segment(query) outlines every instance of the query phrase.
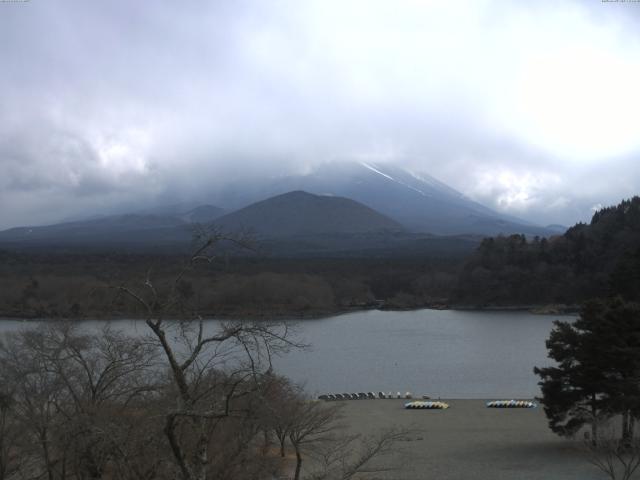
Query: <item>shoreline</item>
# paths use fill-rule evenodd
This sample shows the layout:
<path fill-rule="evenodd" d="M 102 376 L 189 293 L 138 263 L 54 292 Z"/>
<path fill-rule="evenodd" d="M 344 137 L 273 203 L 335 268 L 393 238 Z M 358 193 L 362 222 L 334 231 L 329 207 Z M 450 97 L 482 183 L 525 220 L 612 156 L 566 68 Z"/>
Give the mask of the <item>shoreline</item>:
<path fill-rule="evenodd" d="M 207 320 L 214 320 L 232 321 L 236 320 L 259 321 L 298 321 L 322 319 L 354 313 L 370 311 L 408 312 L 426 310 L 496 312 L 527 312 L 537 315 L 574 315 L 580 312 L 580 305 L 551 305 L 547 304 L 535 305 L 490 305 L 431 304 L 423 306 L 408 308 L 381 305 L 302 312 L 236 312 L 202 313 L 202 317 Z M 0 320 L 47 321 L 75 321 L 98 320 L 110 321 L 123 320 L 144 320 L 146 316 L 131 314 L 119 314 L 108 316 L 95 315 L 91 316 L 52 316 L 31 314 L 27 315 L 0 311 Z M 166 316 L 166 320 L 178 320 L 184 317 L 176 316 Z"/>

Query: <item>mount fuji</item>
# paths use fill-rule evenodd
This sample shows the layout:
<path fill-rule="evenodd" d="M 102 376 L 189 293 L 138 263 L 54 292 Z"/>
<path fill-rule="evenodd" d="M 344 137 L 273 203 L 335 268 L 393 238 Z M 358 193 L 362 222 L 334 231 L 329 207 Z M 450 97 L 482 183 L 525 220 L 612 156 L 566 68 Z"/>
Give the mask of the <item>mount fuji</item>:
<path fill-rule="evenodd" d="M 241 184 L 228 185 L 212 193 L 210 202 L 223 207 L 229 212 L 271 197 L 293 191 L 304 191 L 318 195 L 345 197 L 361 203 L 396 221 L 411 232 L 441 235 L 455 235 L 466 234 L 477 235 L 520 234 L 548 236 L 559 232 L 514 217 L 499 213 L 471 199 L 427 174 L 417 173 L 397 166 L 370 162 L 333 162 L 323 164 L 306 174 L 279 176 Z"/>

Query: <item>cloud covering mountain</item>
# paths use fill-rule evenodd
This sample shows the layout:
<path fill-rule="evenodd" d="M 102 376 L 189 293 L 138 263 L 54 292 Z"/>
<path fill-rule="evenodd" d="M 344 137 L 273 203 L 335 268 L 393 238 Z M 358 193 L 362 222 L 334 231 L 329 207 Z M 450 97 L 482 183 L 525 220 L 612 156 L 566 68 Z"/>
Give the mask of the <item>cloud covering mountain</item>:
<path fill-rule="evenodd" d="M 204 2 L 197 4 L 127 2 L 123 0 L 95 3 L 72 0 L 49 1 L 0 3 L 0 52 L 4 61 L 0 85 L 0 228 L 53 221 L 87 212 L 132 210 L 132 206 L 200 199 L 229 181 L 304 172 L 315 164 L 342 159 L 398 164 L 428 173 L 491 208 L 543 224 L 585 221 L 596 204 L 611 204 L 636 193 L 640 180 L 640 142 L 634 117 L 640 109 L 640 13 L 633 2 L 510 2 L 493 0 L 396 2 L 353 0 Z"/>

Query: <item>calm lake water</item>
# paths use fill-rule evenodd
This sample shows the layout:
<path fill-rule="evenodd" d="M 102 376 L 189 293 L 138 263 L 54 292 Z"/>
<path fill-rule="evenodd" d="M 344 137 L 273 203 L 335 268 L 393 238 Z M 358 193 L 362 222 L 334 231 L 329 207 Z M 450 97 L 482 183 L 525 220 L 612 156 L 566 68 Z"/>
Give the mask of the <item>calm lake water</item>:
<path fill-rule="evenodd" d="M 410 391 L 417 395 L 428 394 L 433 397 L 452 398 L 528 398 L 538 395 L 537 377 L 533 373 L 533 366 L 550 365 L 544 343 L 555 319 L 572 320 L 571 316 L 535 315 L 523 312 L 496 312 L 420 310 L 406 312 L 368 311 L 299 322 L 297 328 L 299 340 L 312 345 L 310 349 L 291 353 L 275 360 L 276 370 L 302 384 L 310 394 L 374 391 Z M 112 323 L 133 333 L 147 332 L 141 321 L 119 320 Z M 31 323 L 4 319 L 0 323 L 0 333 L 17 329 Z M 85 322 L 89 327 L 100 322 Z"/>

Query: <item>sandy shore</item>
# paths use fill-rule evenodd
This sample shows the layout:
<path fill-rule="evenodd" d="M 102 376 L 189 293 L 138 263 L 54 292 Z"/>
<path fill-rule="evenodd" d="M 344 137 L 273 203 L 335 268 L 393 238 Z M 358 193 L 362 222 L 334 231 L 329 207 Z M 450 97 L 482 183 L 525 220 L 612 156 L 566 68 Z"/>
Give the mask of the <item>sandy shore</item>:
<path fill-rule="evenodd" d="M 483 479 L 500 480 L 548 480 L 563 479 L 579 480 L 604 479 L 604 475 L 588 462 L 579 441 L 574 442 L 557 437 L 548 428 L 543 410 L 539 407 L 535 409 L 486 409 L 484 400 L 447 400 L 450 406 L 448 410 L 404 410 L 402 400 L 361 400 L 344 402 L 345 422 L 349 431 L 367 434 L 391 427 L 405 427 L 419 430 L 408 435 L 400 444 L 401 452 L 394 454 L 394 460 L 402 469 L 393 472 L 370 474 L 366 478 L 414 480 L 435 479 L 442 480 Z"/>

